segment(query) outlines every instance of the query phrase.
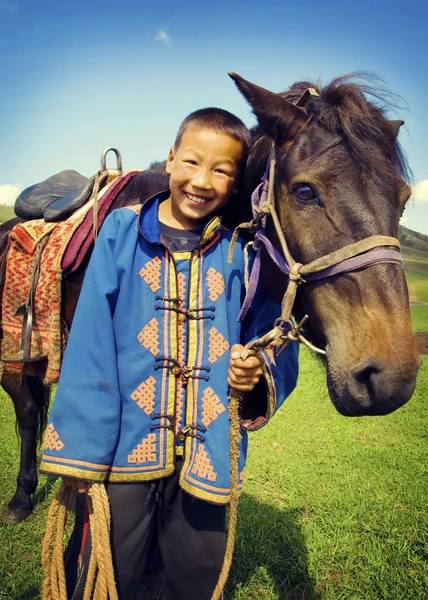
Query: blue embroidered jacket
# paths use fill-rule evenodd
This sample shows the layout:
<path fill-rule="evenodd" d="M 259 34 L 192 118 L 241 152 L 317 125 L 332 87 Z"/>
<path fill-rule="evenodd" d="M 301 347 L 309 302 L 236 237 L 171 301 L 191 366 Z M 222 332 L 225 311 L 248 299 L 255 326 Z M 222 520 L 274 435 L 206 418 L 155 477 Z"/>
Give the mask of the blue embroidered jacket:
<path fill-rule="evenodd" d="M 49 419 L 41 468 L 42 472 L 97 481 L 131 482 L 162 478 L 174 472 L 176 455 L 183 455 L 180 485 L 195 497 L 218 503 L 228 503 L 230 494 L 228 392 L 227 377 L 230 347 L 259 337 L 270 329 L 280 310 L 260 289 L 253 303 L 251 313 L 242 324 L 237 319 L 244 294 L 244 242 L 239 239 L 230 265 L 227 258 L 232 233 L 222 226 L 219 216 L 211 219 L 194 251 L 172 253 L 162 244 L 158 219 L 159 196 L 139 208 L 115 210 L 105 221 L 96 244 L 85 278 L 64 357 L 60 379 Z M 264 352 L 264 376 L 249 397 L 262 396 L 265 414 L 256 421 L 258 428 L 269 419 L 295 387 L 298 369 L 296 344 L 292 344 L 278 357 L 271 351 Z M 239 463 L 241 489 L 247 449 L 247 432 L 242 430 Z"/>

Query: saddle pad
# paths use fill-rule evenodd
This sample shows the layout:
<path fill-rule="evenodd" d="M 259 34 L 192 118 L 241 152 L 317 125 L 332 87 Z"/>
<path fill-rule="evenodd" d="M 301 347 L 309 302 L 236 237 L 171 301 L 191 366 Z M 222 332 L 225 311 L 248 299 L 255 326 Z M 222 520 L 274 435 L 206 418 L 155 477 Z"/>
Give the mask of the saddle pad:
<path fill-rule="evenodd" d="M 66 275 L 73 272 L 79 268 L 88 252 L 89 252 L 94 241 L 93 228 L 93 211 L 91 207 L 80 226 L 76 230 L 64 254 L 62 261 L 62 269 Z M 129 181 L 133 177 L 142 172 L 138 170 L 133 170 L 119 176 L 110 184 L 108 188 L 104 188 L 103 195 L 98 197 L 98 229 L 100 229 L 105 218 L 112 204 L 116 197 Z"/>
<path fill-rule="evenodd" d="M 66 221 L 58 223 L 47 223 L 41 219 L 19 224 L 13 228 L 10 234 L 9 247 L 6 260 L 6 273 L 2 304 L 2 321 L 3 333 L 2 356 L 9 356 L 19 351 L 23 319 L 22 314 L 16 315 L 17 309 L 25 303 L 27 299 L 34 260 L 34 252 L 38 242 L 46 236 L 50 236 L 42 254 L 39 277 L 34 300 L 34 316 L 32 336 L 31 354 L 42 354 L 47 356 L 48 365 L 44 382 L 48 384 L 54 383 L 58 380 L 65 341 L 61 321 L 61 284 L 62 280 L 61 261 L 66 247 L 74 232 L 84 219 L 90 207 L 90 202 L 88 206 L 82 207 Z M 14 371 L 23 369 L 23 363 L 5 363 L 5 369 Z"/>

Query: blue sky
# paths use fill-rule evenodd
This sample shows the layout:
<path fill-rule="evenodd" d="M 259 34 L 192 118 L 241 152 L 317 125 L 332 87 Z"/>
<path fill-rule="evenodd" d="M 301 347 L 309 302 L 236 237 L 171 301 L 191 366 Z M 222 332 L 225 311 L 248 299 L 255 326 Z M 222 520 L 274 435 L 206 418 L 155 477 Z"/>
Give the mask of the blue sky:
<path fill-rule="evenodd" d="M 255 123 L 250 110 L 227 75 L 230 70 L 274 92 L 284 90 L 297 80 L 308 79 L 327 81 L 336 76 L 358 70 L 372 71 L 382 77 L 390 89 L 402 96 L 408 106 L 393 116 L 406 120 L 406 128 L 401 130 L 400 139 L 414 174 L 414 196 L 404 214 L 405 225 L 428 235 L 428 162 L 427 158 L 428 118 L 427 35 L 428 1 L 422 0 L 296 1 L 189 0 L 185 2 L 130 0 L 0 0 L 0 203 L 12 202 L 20 190 L 62 170 L 72 168 L 89 177 L 98 170 L 101 151 L 111 145 L 120 148 L 125 169 L 146 168 L 151 161 L 165 158 L 180 122 L 191 111 L 204 106 L 219 106 L 235 112 L 249 125 Z"/>

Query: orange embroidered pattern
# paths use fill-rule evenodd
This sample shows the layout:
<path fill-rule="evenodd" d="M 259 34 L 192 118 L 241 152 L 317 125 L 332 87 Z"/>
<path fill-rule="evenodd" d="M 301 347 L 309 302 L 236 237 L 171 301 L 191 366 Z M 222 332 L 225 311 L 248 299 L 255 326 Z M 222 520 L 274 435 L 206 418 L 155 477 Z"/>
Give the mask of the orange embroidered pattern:
<path fill-rule="evenodd" d="M 175 430 L 176 434 L 181 427 L 183 418 L 184 397 L 185 391 L 185 387 L 183 384 L 183 377 L 179 376 L 177 379 L 176 390 L 176 411 Z M 182 368 L 185 364 L 185 349 L 186 329 L 184 321 L 178 321 L 178 361 Z M 181 272 L 177 274 L 178 296 L 180 303 L 180 307 L 183 307 L 186 293 L 186 277 L 184 273 Z"/>
<path fill-rule="evenodd" d="M 181 272 L 177 274 L 178 290 L 178 296 L 182 304 L 183 303 L 184 303 L 185 298 L 186 284 L 186 277 L 184 273 Z"/>
<path fill-rule="evenodd" d="M 221 295 L 225 289 L 225 284 L 223 276 L 217 271 L 212 267 L 208 270 L 206 275 L 209 295 L 209 297 L 214 303 Z"/>
<path fill-rule="evenodd" d="M 157 458 L 156 453 L 156 433 L 151 433 L 133 450 L 132 454 L 128 455 L 128 463 L 141 464 L 141 463 L 156 462 Z"/>
<path fill-rule="evenodd" d="M 217 359 L 224 355 L 229 349 L 229 343 L 219 331 L 214 327 L 212 327 L 209 332 L 209 355 L 208 359 L 211 364 L 215 363 Z"/>
<path fill-rule="evenodd" d="M 153 317 L 148 324 L 141 330 L 137 337 L 142 346 L 147 349 L 155 356 L 159 353 L 159 325 L 158 321 Z"/>
<path fill-rule="evenodd" d="M 216 481 L 217 475 L 214 471 L 210 461 L 208 457 L 207 453 L 202 444 L 198 444 L 198 448 L 193 465 L 191 471 L 194 474 L 202 478 L 207 479 L 210 481 Z"/>
<path fill-rule="evenodd" d="M 60 451 L 64 446 L 63 442 L 60 440 L 59 436 L 54 427 L 52 423 L 50 423 L 47 428 L 46 433 L 44 448 L 46 450 L 53 450 Z"/>
<path fill-rule="evenodd" d="M 145 282 L 149 285 L 150 289 L 154 292 L 158 291 L 160 289 L 161 269 L 161 265 L 162 261 L 159 257 L 155 256 L 152 260 L 148 261 L 145 266 L 140 269 L 139 274 Z"/>
<path fill-rule="evenodd" d="M 202 398 L 202 417 L 201 422 L 207 427 L 222 413 L 227 409 L 222 405 L 219 398 L 211 387 L 208 387 L 204 392 Z"/>
<path fill-rule="evenodd" d="M 184 398 L 185 387 L 183 384 L 183 376 L 178 376 L 176 384 L 176 408 L 175 427 L 174 429 L 176 434 L 181 428 L 183 416 Z"/>
<path fill-rule="evenodd" d="M 156 381 L 154 377 L 150 376 L 146 381 L 141 383 L 138 387 L 131 395 L 131 397 L 144 412 L 148 415 L 152 414 L 154 409 L 155 401 L 155 385 Z"/>

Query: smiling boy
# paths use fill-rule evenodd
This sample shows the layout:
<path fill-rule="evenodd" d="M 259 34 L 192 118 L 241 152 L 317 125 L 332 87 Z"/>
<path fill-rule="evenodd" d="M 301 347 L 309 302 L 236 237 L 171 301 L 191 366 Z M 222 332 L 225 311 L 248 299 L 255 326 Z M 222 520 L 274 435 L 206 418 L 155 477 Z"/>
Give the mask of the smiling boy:
<path fill-rule="evenodd" d="M 155 195 L 141 207 L 114 211 L 104 223 L 85 278 L 62 367 L 61 376 L 47 429 L 60 441 L 54 449 L 47 442 L 40 470 L 62 476 L 67 484 L 84 494 L 88 481 L 105 482 L 112 514 L 112 552 L 119 597 L 123 600 L 136 599 L 151 543 L 157 540 L 165 573 L 164 599 L 208 600 L 213 592 L 223 561 L 225 546 L 225 510 L 230 497 L 228 396 L 229 386 L 245 393 L 246 414 L 241 416 L 248 430 L 264 425 L 296 385 L 297 355 L 293 344 L 279 357 L 267 352 L 241 360 L 242 344 L 268 331 L 280 310 L 259 288 L 249 317 L 241 324 L 237 320 L 245 289 L 243 240 L 239 240 L 231 265 L 227 260 L 232 233 L 221 225 L 221 213 L 236 193 L 248 151 L 249 132 L 239 119 L 223 109 L 209 108 L 194 112 L 183 121 L 166 163 L 170 189 Z M 90 552 L 90 535 L 84 548 L 73 600 L 82 598 Z M 239 459 L 240 489 L 243 479 L 248 435 L 243 427 Z"/>

